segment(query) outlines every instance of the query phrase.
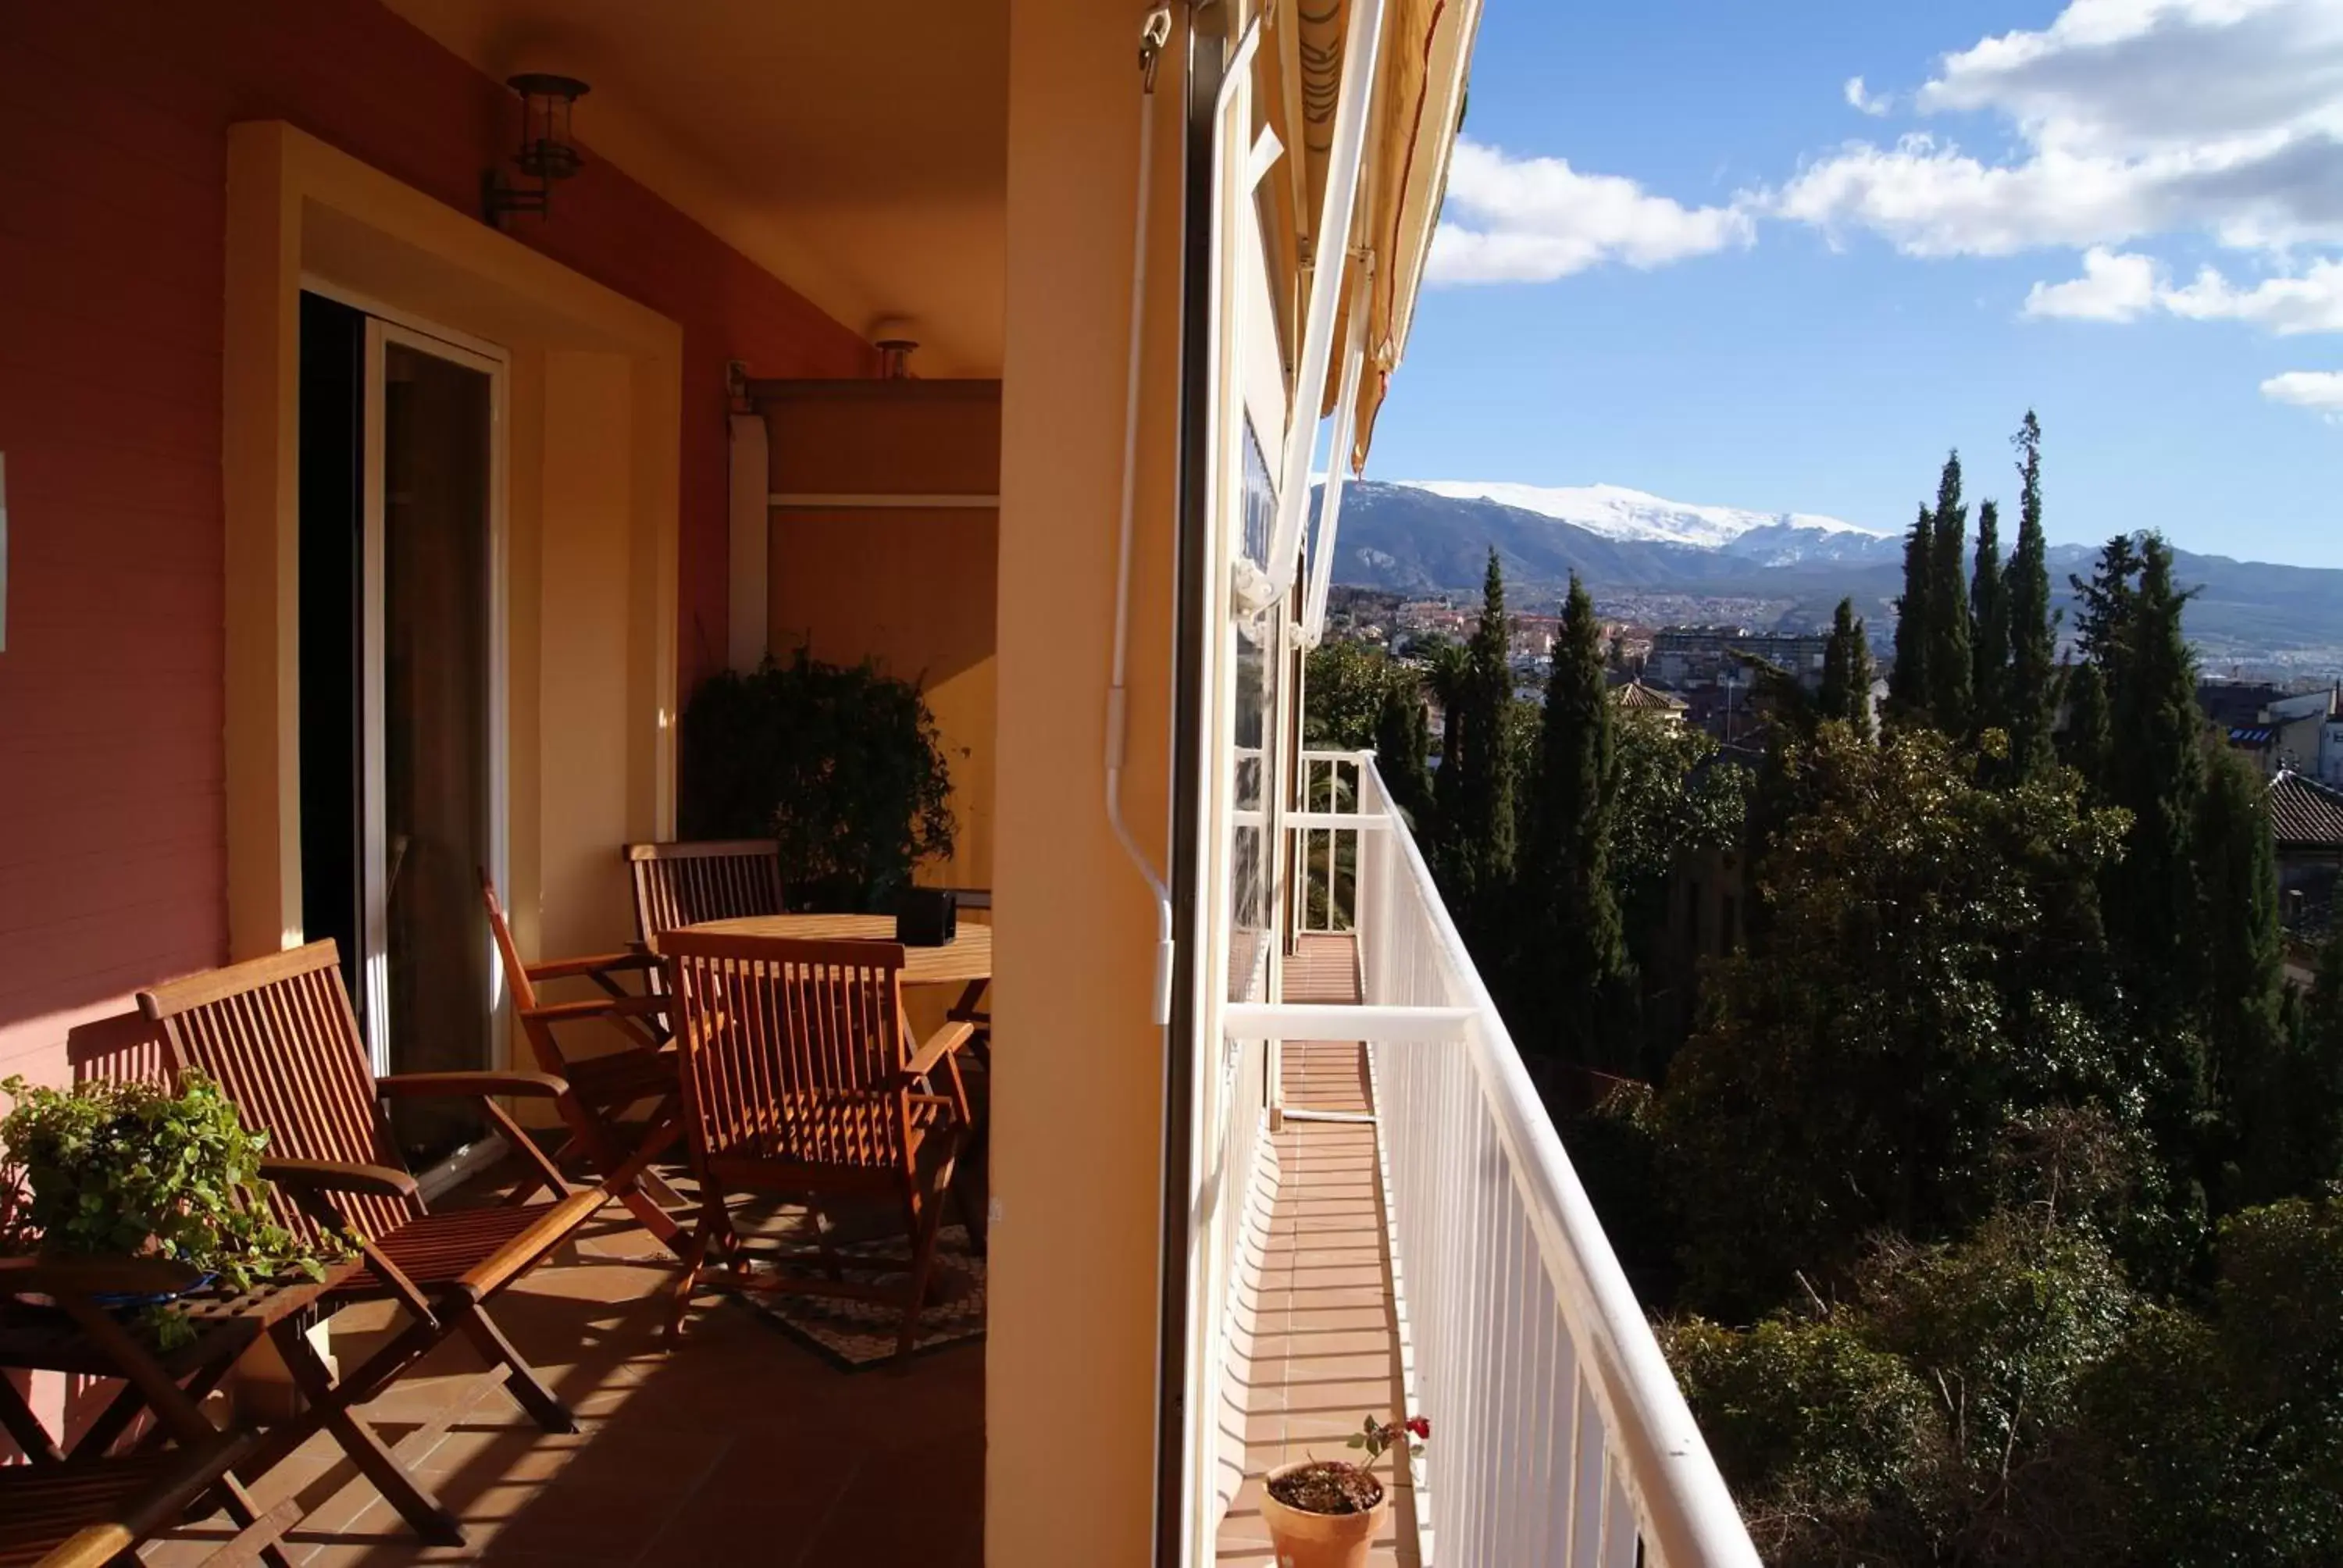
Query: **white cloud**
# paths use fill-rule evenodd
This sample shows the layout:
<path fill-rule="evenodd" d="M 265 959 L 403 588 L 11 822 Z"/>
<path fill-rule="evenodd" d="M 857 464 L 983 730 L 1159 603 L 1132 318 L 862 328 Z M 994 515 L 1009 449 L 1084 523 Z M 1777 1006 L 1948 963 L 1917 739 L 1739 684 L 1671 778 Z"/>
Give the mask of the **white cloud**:
<path fill-rule="evenodd" d="M 2085 276 L 2059 284 L 2035 283 L 2025 300 L 2025 315 L 2116 322 L 2130 321 L 2156 307 L 2159 296 L 2158 268 L 2147 256 L 2114 253 L 2103 247 L 2092 247 L 2084 257 Z"/>
<path fill-rule="evenodd" d="M 2343 372 L 2289 371 L 2262 381 L 2260 389 L 2264 397 L 2272 401 L 2308 408 L 2322 413 L 2329 421 L 2343 422 Z"/>
<path fill-rule="evenodd" d="M 2036 283 L 2026 299 L 2024 312 L 2029 316 L 2125 322 L 2156 310 L 2192 320 L 2229 320 L 2257 327 L 2278 336 L 2343 331 L 2343 262 L 2321 258 L 2299 273 L 2269 276 L 2247 287 L 2233 284 L 2217 269 L 2205 266 L 2190 283 L 2174 287 L 2152 257 L 2094 247 L 2085 255 L 2083 276 L 2059 284 Z"/>
<path fill-rule="evenodd" d="M 1428 273 L 1433 281 L 1451 284 L 1554 280 L 1604 263 L 1649 268 L 1742 244 L 1754 238 L 1754 222 L 1739 206 L 1688 208 L 1625 177 L 1582 173 L 1559 157 L 1513 157 L 1499 148 L 1460 137 L 1453 154 L 1443 220 L 1435 234 Z"/>
<path fill-rule="evenodd" d="M 1862 114 L 1875 117 L 1885 116 L 1892 108 L 1892 98 L 1885 95 L 1875 95 L 1867 93 L 1864 78 L 1859 75 L 1847 79 L 1843 87 L 1843 95 L 1847 105 Z"/>
<path fill-rule="evenodd" d="M 2173 314 L 2198 320 L 2228 319 L 2253 324 L 2281 337 L 2317 332 L 2343 332 L 2343 262 L 2318 259 L 2299 275 L 2270 277 L 2248 288 L 2235 287 L 2214 268 L 2204 268 L 2191 285 L 2164 292 L 2159 299 Z"/>
<path fill-rule="evenodd" d="M 2263 250 L 2343 240 L 2343 5 L 2332 0 L 2073 0 L 2046 29 L 1989 37 L 1947 56 L 1914 100 L 1923 113 L 1990 115 L 2016 133 L 2011 156 L 1986 160 L 1945 138 L 1914 135 L 1888 147 L 1853 142 L 1811 164 L 1769 198 L 1771 211 L 1833 231 L 1868 227 L 1911 255 L 2006 254 L 2036 246 L 2116 245 L 2151 234 L 2193 231 L 2232 247 Z"/>

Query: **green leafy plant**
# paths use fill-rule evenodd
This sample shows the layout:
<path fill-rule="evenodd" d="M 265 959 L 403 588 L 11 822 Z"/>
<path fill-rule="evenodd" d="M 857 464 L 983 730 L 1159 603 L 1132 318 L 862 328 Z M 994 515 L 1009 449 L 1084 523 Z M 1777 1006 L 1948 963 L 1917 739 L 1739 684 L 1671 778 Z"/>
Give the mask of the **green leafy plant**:
<path fill-rule="evenodd" d="M 295 1270 L 321 1278 L 324 1258 L 342 1253 L 330 1241 L 322 1252 L 304 1246 L 276 1220 L 261 1184 L 259 1167 L 267 1135 L 244 1129 L 231 1102 L 207 1077 L 190 1071 L 176 1093 L 156 1084 L 87 1082 L 67 1090 L 30 1086 L 19 1076 L 0 1082 L 12 1108 L 0 1123 L 0 1189 L 19 1197 L 0 1231 L 0 1248 L 68 1256 L 162 1255 L 219 1277 L 238 1290 Z M 185 1337 L 185 1323 L 167 1310 L 156 1324 L 167 1342 Z"/>
<path fill-rule="evenodd" d="M 812 658 L 800 648 L 785 665 L 769 658 L 753 674 L 719 673 L 700 685 L 683 717 L 681 829 L 693 838 L 775 838 L 779 844 L 784 884 L 793 907 L 829 910 L 886 910 L 921 862 L 950 856 L 954 838 L 949 765 L 934 718 L 917 685 L 885 674 L 870 663 L 836 667 Z"/>

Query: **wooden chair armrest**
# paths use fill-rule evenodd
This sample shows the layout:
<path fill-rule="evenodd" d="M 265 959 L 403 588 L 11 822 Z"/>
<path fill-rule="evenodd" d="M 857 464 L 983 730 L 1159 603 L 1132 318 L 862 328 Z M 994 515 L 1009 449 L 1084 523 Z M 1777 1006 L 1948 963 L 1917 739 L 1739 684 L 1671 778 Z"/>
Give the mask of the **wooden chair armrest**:
<path fill-rule="evenodd" d="M 650 970 L 659 968 L 660 960 L 654 955 L 639 948 L 623 951 L 550 960 L 527 965 L 527 973 L 533 981 L 595 976 L 599 973 Z"/>
<path fill-rule="evenodd" d="M 258 1172 L 266 1180 L 294 1189 L 404 1198 L 413 1196 L 418 1190 L 417 1181 L 407 1171 L 378 1165 L 309 1160 L 271 1158 L 261 1161 Z"/>
<path fill-rule="evenodd" d="M 521 1017 L 531 1021 L 561 1022 L 608 1018 L 659 1017 L 676 1010 L 675 999 L 666 996 L 608 996 L 548 1004 L 521 1010 Z"/>
<path fill-rule="evenodd" d="M 552 1099 L 566 1096 L 570 1091 L 566 1081 L 553 1074 L 526 1070 L 458 1070 L 387 1075 L 375 1080 L 378 1093 L 400 1097 L 466 1098 L 501 1095 Z"/>
<path fill-rule="evenodd" d="M 973 1025 L 964 1021 L 949 1022 L 925 1041 L 904 1068 L 905 1076 L 922 1079 L 946 1057 L 970 1041 L 974 1033 Z"/>
<path fill-rule="evenodd" d="M 0 1294 L 37 1293 L 53 1297 L 118 1293 L 146 1295 L 189 1289 L 202 1277 L 199 1271 L 183 1263 L 159 1257 L 121 1258 L 79 1258 L 33 1256 L 0 1258 Z"/>

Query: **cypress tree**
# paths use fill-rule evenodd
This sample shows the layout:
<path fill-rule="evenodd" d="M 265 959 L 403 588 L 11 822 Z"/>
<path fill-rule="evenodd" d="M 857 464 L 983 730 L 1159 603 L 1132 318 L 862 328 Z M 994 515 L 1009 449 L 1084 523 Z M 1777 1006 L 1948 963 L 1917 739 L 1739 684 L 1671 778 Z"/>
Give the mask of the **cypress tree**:
<path fill-rule="evenodd" d="M 2020 778 L 2038 774 L 2054 761 L 2051 736 L 2055 709 L 2055 634 L 2042 518 L 2040 475 L 2040 427 L 2030 409 L 2014 440 L 2020 451 L 2021 500 L 2017 541 L 2003 587 L 2007 606 L 2009 654 L 2003 704 L 2013 769 Z"/>
<path fill-rule="evenodd" d="M 1896 601 L 1898 614 L 1894 640 L 1894 658 L 1889 676 L 1889 703 L 1899 719 L 1910 719 L 1925 712 L 1929 699 L 1928 653 L 1933 616 L 1930 589 L 1934 558 L 1934 518 L 1924 505 L 1904 542 L 1904 591 Z"/>
<path fill-rule="evenodd" d="M 1393 665 L 1376 722 L 1375 738 L 1378 770 L 1396 804 L 1420 829 L 1427 821 L 1433 799 L 1428 760 L 1428 726 L 1420 676 L 1405 665 Z"/>
<path fill-rule="evenodd" d="M 2142 558 L 2131 535 L 2117 535 L 2102 547 L 2089 581 L 2070 574 L 2069 582 L 2077 599 L 2077 644 L 2079 654 L 2100 667 L 2111 688 L 2120 678 L 2118 668 L 2127 649 L 2130 620 L 2137 590 L 2136 581 L 2142 568 Z"/>
<path fill-rule="evenodd" d="M 2110 742 L 2109 702 L 2104 678 L 2097 662 L 2066 666 L 2062 682 L 2066 709 L 2066 724 L 2062 736 L 2065 762 L 2103 792 L 2106 787 Z"/>
<path fill-rule="evenodd" d="M 2186 596 L 2173 585 L 2171 552 L 2159 537 L 2146 535 L 2139 554 L 2140 570 L 2112 667 L 2101 670 L 2107 687 L 2109 746 L 2103 765 L 2102 785 L 2111 800 L 2132 812 L 2133 822 L 2107 910 L 2111 934 L 2136 993 L 2173 1014 L 2190 1010 L 2202 995 L 2202 955 L 2194 861 L 2194 839 L 2205 779 L 2202 717 L 2196 698 L 2196 668 L 2181 626 Z"/>
<path fill-rule="evenodd" d="M 1513 763 L 1504 729 L 1513 687 L 1509 658 L 1509 622 L 1505 608 L 1502 570 L 1495 550 L 1490 549 L 1480 623 L 1467 646 L 1456 755 L 1443 760 L 1443 772 L 1456 769 L 1453 809 L 1444 779 L 1442 801 L 1454 911 L 1467 930 L 1491 930 L 1496 906 L 1511 885 L 1515 853 Z"/>
<path fill-rule="evenodd" d="M 1617 1070 L 1633 1067 L 1615 1053 L 1626 956 L 1622 920 L 1608 865 L 1618 784 L 1612 703 L 1604 673 L 1599 626 L 1591 599 L 1574 573 L 1553 659 L 1537 740 L 1536 784 L 1517 881 L 1522 901 L 1520 962 L 1514 991 L 1533 1004 L 1523 1011 L 1547 1034 L 1548 1048 L 1584 1064 Z"/>
<path fill-rule="evenodd" d="M 2228 1157 L 2243 1168 L 2243 1201 L 2268 1201 L 2287 1194 L 2296 1181 L 2306 1178 L 2281 1132 L 2291 1086 L 2289 1041 L 2282 1029 L 2283 954 L 2276 866 L 2266 787 L 2258 769 L 2244 756 L 2225 747 L 2211 747 L 2196 828 L 2196 865 L 2206 950 L 2206 1033 L 2212 1090 L 2225 1104 Z"/>
<path fill-rule="evenodd" d="M 1988 499 L 1980 505 L 1970 589 L 1973 729 L 2008 728 L 2006 691 L 2008 677 L 2011 626 L 1999 544 L 1997 503 Z"/>
<path fill-rule="evenodd" d="M 1835 613 L 1833 628 L 1825 647 L 1824 674 L 1818 699 L 1821 719 L 1846 723 L 1866 740 L 1872 737 L 1869 691 L 1873 677 L 1867 638 L 1863 621 L 1855 616 L 1851 599 L 1843 598 Z"/>
<path fill-rule="evenodd" d="M 1967 724 L 1971 705 L 1972 662 L 1966 577 L 1967 508 L 1962 499 L 1962 474 L 1956 450 L 1949 455 L 1942 471 L 1933 522 L 1929 642 L 1926 668 L 1931 719 L 1946 734 L 1961 734 Z"/>

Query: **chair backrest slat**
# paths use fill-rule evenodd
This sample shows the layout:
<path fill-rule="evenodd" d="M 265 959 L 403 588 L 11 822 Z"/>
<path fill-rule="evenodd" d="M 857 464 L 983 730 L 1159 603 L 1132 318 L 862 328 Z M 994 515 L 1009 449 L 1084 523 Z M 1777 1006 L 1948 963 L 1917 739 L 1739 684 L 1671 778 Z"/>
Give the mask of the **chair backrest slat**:
<path fill-rule="evenodd" d="M 867 1168 L 898 1166 L 905 1146 L 902 1070 L 908 1059 L 900 992 L 903 950 L 899 944 L 875 941 L 810 941 L 678 931 L 662 940 L 670 988 L 679 1001 L 687 1125 L 696 1156 Z"/>
<path fill-rule="evenodd" d="M 405 1169 L 377 1101 L 370 1062 L 341 980 L 337 946 L 328 940 L 162 985 L 138 994 L 140 1010 L 165 1029 L 173 1070 L 197 1070 L 218 1083 L 249 1129 L 266 1133 L 271 1155 Z M 342 1214 L 362 1235 L 379 1238 L 423 1212 L 420 1199 L 350 1194 L 336 1200 Z M 303 1240 L 314 1240 L 318 1228 L 287 1200 L 275 1204 L 279 1219 Z"/>
<path fill-rule="evenodd" d="M 562 1075 L 568 1065 L 549 1029 L 529 1026 L 524 1018 L 538 1005 L 534 984 L 519 951 L 492 879 L 483 870 L 479 877 L 489 926 L 517 1016 L 524 1016 L 521 1031 L 540 1070 Z"/>
<path fill-rule="evenodd" d="M 720 841 L 631 844 L 625 850 L 633 882 L 639 937 L 649 943 L 679 928 L 713 920 L 783 913 L 784 907 L 778 844 L 770 840 Z"/>

